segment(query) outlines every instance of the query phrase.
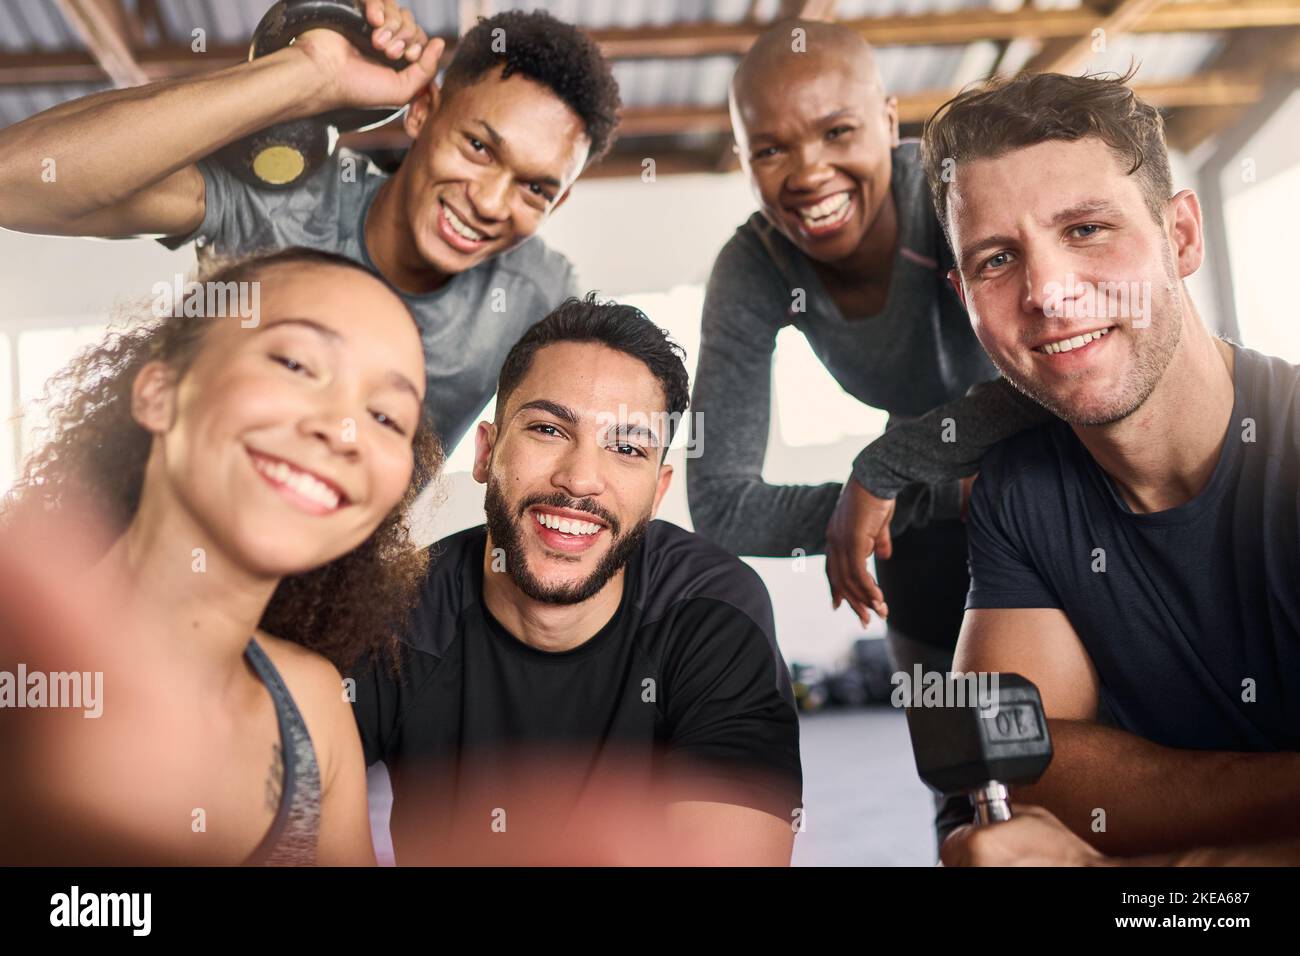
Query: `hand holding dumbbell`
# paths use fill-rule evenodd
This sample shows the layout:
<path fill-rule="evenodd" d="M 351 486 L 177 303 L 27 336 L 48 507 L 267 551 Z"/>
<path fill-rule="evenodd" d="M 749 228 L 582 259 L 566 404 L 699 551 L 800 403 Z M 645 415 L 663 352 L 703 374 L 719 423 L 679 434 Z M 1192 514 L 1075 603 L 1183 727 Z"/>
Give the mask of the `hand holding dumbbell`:
<path fill-rule="evenodd" d="M 1052 814 L 1041 807 L 1025 805 L 1017 807 L 1015 817 L 994 827 L 965 825 L 954 830 L 941 847 L 940 854 L 944 867 L 961 866 L 1079 866 L 1102 865 L 1113 862 L 1071 831 Z"/>
<path fill-rule="evenodd" d="M 292 47 L 301 50 L 320 70 L 323 88 L 318 98 L 331 107 L 319 115 L 283 122 L 231 144 L 217 153 L 221 162 L 236 175 L 256 186 L 270 189 L 295 187 L 332 153 L 336 133 L 372 128 L 390 122 L 410 100 L 433 83 L 444 44 L 439 38 L 431 41 L 396 0 L 353 0 L 278 0 L 258 25 L 250 45 L 249 61 Z"/>

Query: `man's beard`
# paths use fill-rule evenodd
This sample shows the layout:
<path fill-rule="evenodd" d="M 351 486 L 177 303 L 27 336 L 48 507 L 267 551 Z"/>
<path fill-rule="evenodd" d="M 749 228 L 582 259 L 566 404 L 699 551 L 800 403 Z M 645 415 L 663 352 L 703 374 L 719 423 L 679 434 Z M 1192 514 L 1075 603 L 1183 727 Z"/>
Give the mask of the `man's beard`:
<path fill-rule="evenodd" d="M 1158 301 L 1153 301 L 1149 327 L 1135 330 L 1130 316 L 1128 323 L 1108 334 L 1138 335 L 1144 332 L 1157 334 L 1147 339 L 1149 348 L 1134 348 L 1134 366 L 1125 377 L 1112 401 L 1103 406 L 1091 409 L 1082 409 L 1065 404 L 1040 382 L 1003 367 L 990 353 L 990 357 L 1003 375 L 1017 389 L 1051 413 L 1069 424 L 1079 426 L 1104 426 L 1123 420 L 1141 408 L 1156 388 L 1169 365 L 1180 341 L 1183 318 L 1183 307 L 1177 292 L 1178 279 L 1170 247 L 1166 241 L 1163 256 L 1166 282 Z"/>
<path fill-rule="evenodd" d="M 624 566 L 643 540 L 650 519 L 648 514 L 625 534 L 619 534 L 620 524 L 613 515 L 591 502 L 572 498 L 558 492 L 547 495 L 535 495 L 522 500 L 513 514 L 495 477 L 489 476 L 485 500 L 486 523 L 493 545 L 504 552 L 506 569 L 521 592 L 533 600 L 545 603 L 566 605 L 580 603 L 594 596 Z M 612 543 L 595 568 L 583 581 L 549 587 L 529 570 L 524 553 L 520 523 L 526 519 L 527 509 L 537 505 L 581 511 L 595 515 L 607 524 Z"/>

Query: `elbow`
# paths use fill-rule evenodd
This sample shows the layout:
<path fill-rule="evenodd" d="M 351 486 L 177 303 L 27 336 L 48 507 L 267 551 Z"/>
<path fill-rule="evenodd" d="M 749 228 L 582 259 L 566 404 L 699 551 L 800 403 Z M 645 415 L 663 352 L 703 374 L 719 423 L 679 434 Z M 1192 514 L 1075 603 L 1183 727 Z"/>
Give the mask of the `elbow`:
<path fill-rule="evenodd" d="M 687 491 L 688 509 L 695 533 L 699 534 L 732 553 L 740 553 L 735 549 L 739 542 L 730 529 L 732 525 L 727 519 L 727 503 L 734 495 L 734 489 L 729 489 L 726 481 L 714 478 L 692 477 L 688 469 Z"/>

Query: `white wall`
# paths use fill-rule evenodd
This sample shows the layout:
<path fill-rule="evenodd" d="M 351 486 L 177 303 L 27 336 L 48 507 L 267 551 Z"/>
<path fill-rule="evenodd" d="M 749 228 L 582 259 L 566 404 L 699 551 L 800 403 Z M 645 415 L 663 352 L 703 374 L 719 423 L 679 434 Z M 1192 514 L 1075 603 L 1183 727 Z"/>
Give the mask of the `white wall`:
<path fill-rule="evenodd" d="M 1285 102 L 1225 166 L 1218 177 L 1224 198 L 1224 219 L 1228 237 L 1235 306 L 1243 344 L 1300 365 L 1300 330 L 1292 306 L 1296 273 L 1293 225 L 1300 220 L 1300 143 L 1295 132 L 1300 128 L 1300 91 L 1296 91 Z"/>
<path fill-rule="evenodd" d="M 653 183 L 634 179 L 600 179 L 578 183 L 565 205 L 546 226 L 546 240 L 567 254 L 574 263 L 584 288 L 596 288 L 609 297 L 635 292 L 659 291 L 682 285 L 703 284 L 718 250 L 756 207 L 744 176 L 738 172 L 727 174 L 700 174 L 658 177 Z"/>
<path fill-rule="evenodd" d="M 32 236 L 0 230 L 0 328 L 17 320 L 31 319 L 61 321 L 73 316 L 108 316 L 115 303 L 132 298 L 148 298 L 153 283 L 193 268 L 194 256 L 192 247 L 173 252 L 153 241 L 108 241 Z"/>

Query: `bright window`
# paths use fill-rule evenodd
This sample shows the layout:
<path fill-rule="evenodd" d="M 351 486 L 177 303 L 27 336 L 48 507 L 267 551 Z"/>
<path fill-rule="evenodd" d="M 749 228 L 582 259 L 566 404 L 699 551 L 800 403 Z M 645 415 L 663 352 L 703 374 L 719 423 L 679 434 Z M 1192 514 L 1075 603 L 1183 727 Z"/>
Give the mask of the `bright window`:
<path fill-rule="evenodd" d="M 69 363 L 80 350 L 101 340 L 107 327 L 102 322 L 54 327 L 23 329 L 19 325 L 0 337 L 0 405 L 4 426 L 0 441 L 0 481 L 7 490 L 16 479 L 21 459 L 33 450 L 38 431 L 48 420 L 46 410 L 35 403 L 42 399 L 48 380 Z M 16 344 L 18 382 L 15 382 L 11 350 Z"/>
<path fill-rule="evenodd" d="M 1300 163 L 1257 183 L 1225 201 L 1224 212 L 1229 241 L 1234 293 L 1242 344 L 1253 349 L 1300 364 L 1300 328 L 1290 307 L 1295 281 L 1295 247 L 1285 239 L 1291 224 L 1300 221 Z"/>

